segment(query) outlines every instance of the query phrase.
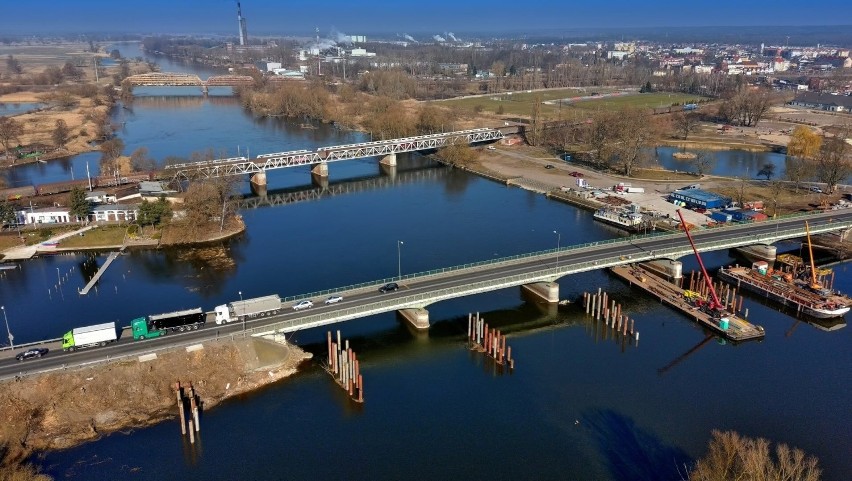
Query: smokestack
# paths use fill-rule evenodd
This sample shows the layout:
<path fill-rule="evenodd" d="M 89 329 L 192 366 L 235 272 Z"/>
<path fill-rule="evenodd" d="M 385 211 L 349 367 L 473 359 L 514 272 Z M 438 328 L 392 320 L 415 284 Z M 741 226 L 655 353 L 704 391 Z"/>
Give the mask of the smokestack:
<path fill-rule="evenodd" d="M 237 2 L 238 12 L 239 42 L 240 45 L 242 46 L 246 45 L 248 41 L 247 34 L 246 19 L 242 17 L 240 1 Z"/>

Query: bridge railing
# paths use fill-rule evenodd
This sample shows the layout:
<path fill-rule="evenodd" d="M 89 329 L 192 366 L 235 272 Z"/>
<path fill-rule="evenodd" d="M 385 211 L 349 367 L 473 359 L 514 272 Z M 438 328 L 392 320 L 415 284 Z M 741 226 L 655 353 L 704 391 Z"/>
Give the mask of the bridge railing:
<path fill-rule="evenodd" d="M 345 292 L 350 292 L 373 288 L 392 282 L 399 282 L 407 280 L 443 274 L 456 271 L 532 259 L 538 257 L 553 257 L 557 252 L 561 255 L 581 250 L 626 242 L 637 242 L 650 239 L 658 240 L 666 238 L 677 239 L 685 238 L 682 233 L 657 232 L 632 236 L 625 238 L 608 239 L 559 248 L 555 248 L 493 259 L 489 259 L 468 263 L 398 276 L 364 282 L 336 288 L 284 297 L 282 302 L 290 302 Z M 794 213 L 784 216 L 780 216 L 776 219 L 762 222 L 764 225 L 782 222 L 794 218 L 811 216 L 815 213 Z M 660 258 L 672 253 L 683 253 L 683 248 L 655 249 L 655 255 L 650 258 Z M 726 240 L 702 244 L 701 249 L 712 248 L 718 245 L 729 245 L 730 241 Z M 739 230 L 748 229 L 751 225 L 741 224 L 719 229 Z M 783 234 L 789 230 L 785 230 L 778 233 Z"/>

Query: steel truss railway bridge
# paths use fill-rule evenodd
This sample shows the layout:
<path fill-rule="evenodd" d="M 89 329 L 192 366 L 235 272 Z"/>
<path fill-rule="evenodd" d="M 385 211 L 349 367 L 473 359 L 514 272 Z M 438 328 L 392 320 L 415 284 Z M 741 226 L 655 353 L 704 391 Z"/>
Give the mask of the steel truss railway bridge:
<path fill-rule="evenodd" d="M 428 329 L 429 323 L 427 307 L 441 301 L 517 286 L 544 302 L 553 303 L 559 301 L 559 286 L 554 282 L 564 276 L 626 264 L 661 259 L 675 259 L 693 254 L 692 249 L 683 232 L 638 236 L 589 243 L 448 267 L 291 296 L 283 298 L 282 314 L 252 320 L 245 324 L 217 325 L 211 323 L 196 331 L 137 342 L 121 340 L 113 345 L 72 354 L 59 353 L 29 364 L 37 372 L 62 369 L 66 366 L 109 361 L 181 346 L 188 346 L 223 336 L 290 333 L 383 313 L 397 311 L 417 329 Z M 841 232 L 852 229 L 852 210 L 809 214 L 798 214 L 769 221 L 696 231 L 693 236 L 700 253 L 758 244 L 766 244 L 805 236 L 805 221 L 809 222 L 811 233 Z M 20 364 L 12 359 L 4 359 L 0 364 L 0 380 L 20 373 Z M 309 310 L 297 311 L 290 308 L 291 304 L 304 299 L 312 299 L 316 305 Z M 397 282 L 400 287 L 396 292 L 380 293 L 378 287 L 388 282 Z M 334 304 L 323 304 L 322 300 L 331 295 L 343 295 L 343 300 Z"/>
<path fill-rule="evenodd" d="M 132 87 L 139 86 L 199 86 L 206 95 L 209 87 L 234 87 L 253 84 L 254 80 L 251 76 L 239 75 L 218 75 L 210 76 L 207 80 L 203 80 L 195 74 L 177 73 L 160 73 L 156 72 L 143 74 L 133 75 L 126 78 L 123 83 Z"/>
<path fill-rule="evenodd" d="M 371 157 L 380 157 L 380 163 L 391 167 L 396 165 L 396 154 L 402 153 L 433 150 L 456 143 L 475 144 L 497 141 L 512 133 L 517 133 L 517 127 L 495 128 L 482 128 L 394 139 L 335 146 L 321 147 L 313 151 L 301 150 L 264 154 L 253 158 L 239 157 L 170 165 L 165 167 L 163 176 L 177 181 L 239 175 L 250 175 L 254 185 L 266 186 L 266 172 L 271 170 L 310 165 L 313 176 L 321 178 L 328 178 L 328 164 L 333 162 Z"/>

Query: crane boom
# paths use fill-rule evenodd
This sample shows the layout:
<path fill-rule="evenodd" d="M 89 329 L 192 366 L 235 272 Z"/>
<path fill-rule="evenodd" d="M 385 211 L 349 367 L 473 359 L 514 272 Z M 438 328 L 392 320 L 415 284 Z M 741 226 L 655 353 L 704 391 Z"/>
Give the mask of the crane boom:
<path fill-rule="evenodd" d="M 721 309 L 722 305 L 713 286 L 702 260 L 699 254 L 689 231 L 687 224 L 680 211 L 680 209 L 677 209 L 677 213 L 692 248 L 697 259 L 703 275 L 704 280 L 712 297 L 712 302 L 711 309 Z"/>
<path fill-rule="evenodd" d="M 811 287 L 814 289 L 818 289 L 822 286 L 817 282 L 816 272 L 813 253 L 810 234 L 809 229 L 809 225 L 807 221 L 805 221 L 806 235 L 808 243 L 809 254 L 810 260 L 811 276 L 812 280 Z"/>

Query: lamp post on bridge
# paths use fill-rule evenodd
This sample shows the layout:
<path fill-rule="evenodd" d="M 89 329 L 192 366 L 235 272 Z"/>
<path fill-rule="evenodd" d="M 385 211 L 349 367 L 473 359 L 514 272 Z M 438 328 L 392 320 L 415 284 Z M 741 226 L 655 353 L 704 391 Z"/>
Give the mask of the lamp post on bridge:
<path fill-rule="evenodd" d="M 405 243 L 401 240 L 397 240 L 398 254 L 398 279 L 401 280 L 401 246 Z"/>
<path fill-rule="evenodd" d="M 244 333 L 246 328 L 245 323 L 245 310 L 243 305 L 243 309 L 242 322 L 243 331 Z M 241 303 L 243 300 L 241 291 L 238 291 L 238 294 L 240 298 Z"/>
<path fill-rule="evenodd" d="M 7 334 L 8 338 L 12 351 L 14 351 L 14 337 L 10 331 L 7 315 L 5 310 L 5 306 L 0 306 L 0 310 L 2 310 L 4 318 L 5 324 L 7 330 Z"/>
<path fill-rule="evenodd" d="M 556 263 L 556 268 L 558 271 L 559 263 L 559 259 L 561 243 L 561 233 L 555 230 L 552 232 L 557 235 L 557 242 Z"/>

